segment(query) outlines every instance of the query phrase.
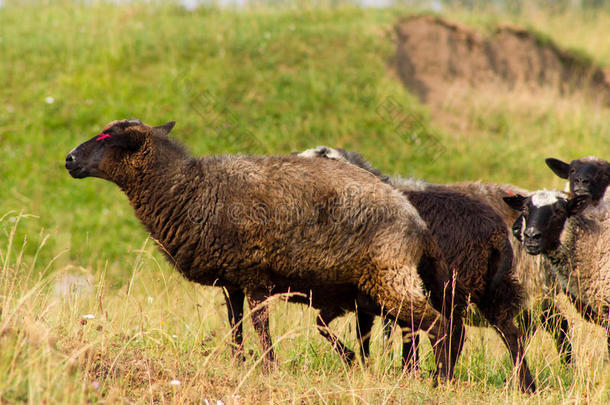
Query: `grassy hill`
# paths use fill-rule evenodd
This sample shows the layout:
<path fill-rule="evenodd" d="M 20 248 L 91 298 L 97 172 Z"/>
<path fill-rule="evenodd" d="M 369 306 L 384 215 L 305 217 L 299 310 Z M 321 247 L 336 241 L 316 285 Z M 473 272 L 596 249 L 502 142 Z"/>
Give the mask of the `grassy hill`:
<path fill-rule="evenodd" d="M 166 264 L 134 217 L 126 199 L 115 185 L 94 179 L 76 181 L 62 168 L 66 153 L 114 119 L 136 117 L 155 125 L 177 120 L 173 136 L 187 145 L 194 154 L 226 153 L 283 154 L 323 144 L 358 150 L 385 173 L 417 176 L 439 182 L 470 180 L 511 183 L 530 188 L 558 188 L 563 186 L 542 163 L 548 155 L 568 159 L 587 155 L 610 156 L 610 110 L 580 93 L 561 97 L 550 91 L 453 97 L 441 111 L 432 111 L 406 91 L 391 68 L 394 55 L 393 24 L 410 9 L 381 10 L 323 6 L 237 11 L 203 8 L 190 12 L 175 6 L 54 3 L 50 5 L 8 5 L 0 10 L 0 254 L 0 385 L 0 401 L 59 402 L 114 401 L 123 396 L 135 401 L 183 402 L 222 399 L 225 403 L 260 402 L 500 402 L 540 401 L 571 402 L 580 399 L 598 403 L 609 399 L 610 375 L 603 331 L 579 322 L 574 333 L 577 363 L 574 368 L 561 366 L 547 334 L 537 334 L 527 353 L 541 390 L 529 399 L 503 382 L 512 376 L 507 352 L 492 331 L 471 328 L 454 384 L 432 389 L 428 379 L 400 373 L 396 354 L 374 356 L 371 367 L 346 369 L 314 329 L 314 311 L 277 302 L 272 326 L 282 369 L 269 377 L 260 372 L 257 342 L 247 321 L 247 348 L 254 353 L 245 365 L 232 364 L 220 291 L 189 284 Z M 484 10 L 475 15 L 451 8 L 442 15 L 484 31 L 505 20 L 535 29 L 561 46 L 578 50 L 599 65 L 610 66 L 610 13 L 548 12 L 537 10 L 507 16 Z M 355 345 L 353 321 L 349 316 L 332 326 Z M 377 328 L 373 352 L 382 352 L 381 332 Z M 429 352 L 423 375 L 432 368 Z"/>

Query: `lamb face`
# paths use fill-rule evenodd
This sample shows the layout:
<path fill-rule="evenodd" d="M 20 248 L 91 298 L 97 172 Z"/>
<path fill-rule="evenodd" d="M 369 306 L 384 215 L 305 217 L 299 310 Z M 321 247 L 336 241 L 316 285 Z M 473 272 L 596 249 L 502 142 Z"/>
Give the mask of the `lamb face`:
<path fill-rule="evenodd" d="M 582 195 L 569 199 L 563 193 L 543 190 L 535 192 L 531 196 L 525 197 L 518 194 L 514 196 L 505 197 L 504 200 L 512 209 L 522 212 L 513 225 L 513 233 L 523 244 L 527 252 L 532 255 L 546 254 L 555 250 L 560 246 L 565 223 L 568 218 L 581 212 L 589 205 L 591 200 L 589 195 Z"/>
<path fill-rule="evenodd" d="M 604 198 L 605 191 L 610 183 L 610 163 L 602 159 L 591 156 L 574 160 L 569 164 L 557 159 L 551 158 L 546 159 L 547 164 L 555 174 L 564 179 L 568 179 L 570 192 L 576 196 L 585 195 L 589 195 L 595 205 Z"/>

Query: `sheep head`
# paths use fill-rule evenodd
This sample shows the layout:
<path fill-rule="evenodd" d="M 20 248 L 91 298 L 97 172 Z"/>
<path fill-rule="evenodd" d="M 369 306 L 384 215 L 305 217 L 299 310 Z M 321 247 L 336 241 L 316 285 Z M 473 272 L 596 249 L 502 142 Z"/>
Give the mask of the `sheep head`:
<path fill-rule="evenodd" d="M 569 180 L 569 184 L 570 192 L 577 196 L 580 195 L 589 195 L 595 205 L 603 198 L 606 189 L 610 183 L 610 163 L 602 159 L 591 156 L 571 161 L 571 163 L 567 163 L 557 159 L 549 158 L 545 160 L 546 164 L 560 177 Z"/>
<path fill-rule="evenodd" d="M 159 142 L 169 142 L 167 135 L 176 123 L 170 122 L 162 126 L 152 127 L 143 123 L 139 120 L 133 119 L 111 122 L 97 135 L 75 148 L 67 155 L 65 166 L 73 178 L 96 177 L 112 181 L 120 185 L 121 181 L 130 175 L 136 175 L 146 167 L 151 166 L 151 160 L 155 158 L 156 146 Z"/>
<path fill-rule="evenodd" d="M 509 207 L 522 213 L 512 226 L 513 233 L 523 244 L 527 252 L 532 255 L 550 252 L 558 248 L 561 242 L 561 235 L 566 221 L 569 217 L 581 213 L 591 202 L 591 197 L 587 195 L 581 195 L 568 199 L 566 195 L 559 192 L 542 190 L 526 197 L 519 194 L 502 198 Z"/>

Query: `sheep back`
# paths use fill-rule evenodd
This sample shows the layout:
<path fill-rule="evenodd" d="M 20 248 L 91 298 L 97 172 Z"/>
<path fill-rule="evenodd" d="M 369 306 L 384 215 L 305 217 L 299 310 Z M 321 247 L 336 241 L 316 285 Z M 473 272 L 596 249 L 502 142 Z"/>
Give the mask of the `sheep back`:
<path fill-rule="evenodd" d="M 558 262 L 551 257 L 552 268 L 563 288 L 596 310 L 598 314 L 604 315 L 605 319 L 609 320 L 610 298 L 610 206 L 603 204 L 597 207 L 590 207 L 581 214 L 568 218 L 561 236 L 561 243 L 560 248 L 564 261 Z"/>

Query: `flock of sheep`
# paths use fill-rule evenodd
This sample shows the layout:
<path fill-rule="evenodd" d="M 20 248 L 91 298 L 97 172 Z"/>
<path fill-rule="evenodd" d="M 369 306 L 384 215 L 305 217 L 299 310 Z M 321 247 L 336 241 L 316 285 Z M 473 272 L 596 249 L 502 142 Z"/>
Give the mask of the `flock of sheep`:
<path fill-rule="evenodd" d="M 412 179 L 390 178 L 368 164 L 358 153 L 321 146 L 298 154 L 258 157 L 242 155 L 226 155 L 195 158 L 168 136 L 175 123 L 152 127 L 134 119 L 109 123 L 102 132 L 68 153 L 65 166 L 74 178 L 99 177 L 116 183 L 126 194 L 136 214 L 171 263 L 190 281 L 224 288 L 236 356 L 243 358 L 242 331 L 243 303 L 246 298 L 252 310 L 252 320 L 263 350 L 266 369 L 273 367 L 275 359 L 269 329 L 268 308 L 264 301 L 273 294 L 291 292 L 289 300 L 318 308 L 317 328 L 348 363 L 357 355 L 342 343 L 327 325 L 335 318 L 351 311 L 356 311 L 362 361 L 369 355 L 369 338 L 374 317 L 381 314 L 394 320 L 403 332 L 403 366 L 417 368 L 417 330 L 425 331 L 432 342 L 438 377 L 450 379 L 465 339 L 464 324 L 466 307 L 473 302 L 479 314 L 477 326 L 493 325 L 508 348 L 523 391 L 535 391 L 535 383 L 524 358 L 525 341 L 539 322 L 554 335 L 561 358 L 569 364 L 571 355 L 568 323 L 555 304 L 555 294 L 565 293 L 585 318 L 606 328 L 610 348 L 610 198 L 603 196 L 610 181 L 610 163 L 592 156 L 567 163 L 547 158 L 547 164 L 561 177 L 569 180 L 570 192 L 541 191 L 531 192 L 512 186 L 477 182 L 440 185 Z"/>

